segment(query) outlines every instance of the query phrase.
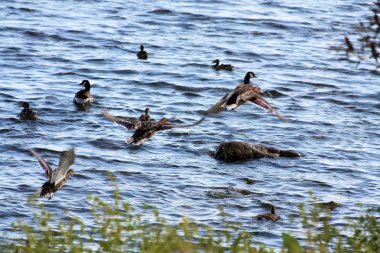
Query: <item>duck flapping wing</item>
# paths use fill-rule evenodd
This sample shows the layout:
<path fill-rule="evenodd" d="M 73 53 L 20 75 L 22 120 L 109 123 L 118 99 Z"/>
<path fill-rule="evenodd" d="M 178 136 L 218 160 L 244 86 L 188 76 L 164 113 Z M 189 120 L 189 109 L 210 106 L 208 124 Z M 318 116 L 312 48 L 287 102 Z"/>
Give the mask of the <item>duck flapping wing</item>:
<path fill-rule="evenodd" d="M 54 171 L 51 179 L 50 182 L 55 184 L 56 185 L 60 183 L 66 176 L 66 174 L 70 166 L 74 163 L 75 157 L 75 153 L 73 147 L 72 149 L 65 151 L 61 154 L 58 166 L 56 170 Z"/>
<path fill-rule="evenodd" d="M 32 149 L 28 150 L 34 155 L 42 168 L 43 168 L 48 179 L 50 182 L 53 172 L 53 171 L 51 167 L 49 165 L 37 152 Z"/>
<path fill-rule="evenodd" d="M 120 117 L 111 115 L 107 110 L 104 110 L 102 113 L 105 118 L 111 121 L 128 129 L 128 130 L 135 129 L 141 126 L 141 121 L 135 119 L 129 118 Z"/>
<path fill-rule="evenodd" d="M 247 101 L 252 103 L 257 106 L 265 110 L 266 110 L 274 115 L 278 117 L 278 119 L 285 121 L 286 119 L 280 114 L 263 98 L 259 95 L 255 93 L 255 94 L 250 97 Z"/>

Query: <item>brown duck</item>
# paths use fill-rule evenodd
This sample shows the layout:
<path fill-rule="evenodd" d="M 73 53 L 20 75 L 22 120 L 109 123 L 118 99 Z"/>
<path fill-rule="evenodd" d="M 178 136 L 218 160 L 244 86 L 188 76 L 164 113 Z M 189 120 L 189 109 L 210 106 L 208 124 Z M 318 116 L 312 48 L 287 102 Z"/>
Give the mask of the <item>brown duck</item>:
<path fill-rule="evenodd" d="M 142 117 L 144 115 L 140 116 L 140 120 L 136 120 L 114 116 L 109 113 L 105 110 L 102 113 L 105 118 L 126 128 L 129 130 L 135 129 L 134 134 L 128 139 L 126 141 L 127 144 L 132 144 L 139 145 L 144 143 L 148 140 L 153 136 L 154 136 L 156 132 L 170 129 L 175 128 L 180 128 L 194 126 L 200 123 L 204 120 L 204 117 L 192 124 L 184 125 L 175 125 L 171 123 L 167 118 L 163 118 L 157 122 L 151 120 L 149 115 L 149 120 L 141 121 Z M 145 110 L 145 116 L 149 110 Z M 146 117 L 143 119 L 147 119 Z"/>
<path fill-rule="evenodd" d="M 144 59 L 144 60 L 148 59 L 148 53 L 144 50 L 144 46 L 142 44 L 140 47 L 140 50 L 137 54 L 138 59 Z"/>
<path fill-rule="evenodd" d="M 214 60 L 212 63 L 214 63 L 214 65 L 212 65 L 213 68 L 218 71 L 221 70 L 226 70 L 231 71 L 233 70 L 233 66 L 229 64 L 220 64 L 220 63 L 219 59 Z"/>
<path fill-rule="evenodd" d="M 252 72 L 248 72 L 244 79 L 244 83 L 237 85 L 233 91 L 229 92 L 218 102 L 211 108 L 205 112 L 205 115 L 218 113 L 225 109 L 225 110 L 230 109 L 235 110 L 241 105 L 247 102 L 252 103 L 261 108 L 266 110 L 271 113 L 277 116 L 280 120 L 284 120 L 284 117 L 279 114 L 265 99 L 260 96 L 261 90 L 259 86 L 254 86 L 250 83 L 250 79 L 257 76 Z"/>
<path fill-rule="evenodd" d="M 265 220 L 276 221 L 280 218 L 276 213 L 276 209 L 273 205 L 271 208 L 271 213 L 261 214 L 263 215 L 258 215 L 257 218 L 259 220 Z"/>
<path fill-rule="evenodd" d="M 21 107 L 22 105 L 23 109 L 20 113 L 19 117 L 23 120 L 36 120 L 37 118 L 37 113 L 34 109 L 30 108 L 30 106 L 28 102 L 22 102 Z"/>
<path fill-rule="evenodd" d="M 225 162 L 231 162 L 244 161 L 250 159 L 264 158 L 264 157 L 268 158 L 285 157 L 300 157 L 301 155 L 297 152 L 290 150 L 280 150 L 275 148 L 267 147 L 261 145 L 257 145 L 241 142 L 232 141 L 230 142 L 225 142 L 219 145 L 214 154 L 213 154 L 215 159 L 224 161 Z"/>
<path fill-rule="evenodd" d="M 90 92 L 91 86 L 89 81 L 87 80 L 83 80 L 79 85 L 85 86 L 83 87 L 85 88 L 81 90 L 76 93 L 73 100 L 75 104 L 83 106 L 91 104 L 93 101 L 94 100 L 92 95 Z"/>
<path fill-rule="evenodd" d="M 75 154 L 74 149 L 72 149 L 65 151 L 61 154 L 58 166 L 54 171 L 52 169 L 46 161 L 35 151 L 32 149 L 29 151 L 35 156 L 39 163 L 42 168 L 43 168 L 48 179 L 42 186 L 40 190 L 40 197 L 46 197 L 49 199 L 51 199 L 56 191 L 60 190 L 67 181 L 69 177 L 75 174 L 74 170 L 68 168 L 74 163 L 75 158 Z"/>

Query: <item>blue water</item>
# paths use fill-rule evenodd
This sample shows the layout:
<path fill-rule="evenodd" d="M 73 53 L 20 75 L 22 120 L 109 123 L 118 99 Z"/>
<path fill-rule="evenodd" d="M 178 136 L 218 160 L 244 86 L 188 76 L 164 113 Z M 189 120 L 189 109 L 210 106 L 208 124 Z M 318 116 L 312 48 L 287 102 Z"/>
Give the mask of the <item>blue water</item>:
<path fill-rule="evenodd" d="M 338 60 L 346 55 L 329 49 L 342 46 L 344 35 L 355 36 L 354 26 L 369 13 L 370 1 L 282 1 L 175 1 L 47 1 L 3 1 L 0 10 L 0 128 L 0 164 L 2 169 L 0 189 L 0 232 L 10 232 L 12 223 L 19 218 L 30 219 L 36 211 L 27 204 L 27 198 L 34 194 L 46 179 L 42 170 L 27 149 L 33 148 L 40 152 L 48 162 L 55 166 L 61 151 L 75 146 L 77 156 L 73 168 L 77 173 L 51 200 L 41 199 L 47 210 L 60 213 L 63 208 L 87 221 L 90 205 L 85 201 L 89 193 L 111 201 L 113 186 L 107 178 L 107 170 L 117 178 L 122 197 L 137 208 L 145 202 L 156 206 L 164 217 L 173 222 L 185 215 L 205 224 L 219 225 L 219 206 L 223 206 L 230 220 L 242 222 L 242 228 L 252 232 L 255 240 L 279 248 L 282 232 L 300 234 L 300 223 L 291 223 L 288 217 L 298 213 L 298 204 L 308 202 L 311 190 L 320 202 L 334 201 L 343 205 L 334 211 L 334 222 L 345 224 L 344 217 L 355 215 L 360 208 L 355 203 L 363 203 L 364 207 L 380 205 L 380 99 L 379 72 L 374 71 L 372 60 L 365 61 L 357 67 L 353 60 Z M 245 105 L 236 110 L 210 116 L 200 125 L 190 128 L 180 128 L 158 133 L 149 142 L 137 147 L 127 145 L 125 141 L 132 133 L 104 119 L 100 112 L 106 107 L 113 115 L 138 116 L 149 106 L 153 118 L 167 117 L 176 124 L 190 124 L 228 91 L 240 83 L 247 71 L 253 71 L 259 77 L 253 82 L 276 95 L 265 97 L 288 121 L 283 123 L 274 116 L 251 105 Z M 229 165 L 215 160 L 209 154 L 222 142 L 234 140 L 300 151 L 302 158 L 263 159 Z M 83 79 L 90 80 L 95 101 L 88 111 L 78 110 L 71 102 Z M 40 117 L 35 123 L 18 120 L 19 101 L 29 101 Z M 257 222 L 254 216 L 269 211 L 269 205 L 275 205 L 282 219 L 276 223 Z M 210 66 L 215 58 L 235 66 L 234 72 L 214 71 Z M 150 55 L 146 62 L 135 57 L 141 43 Z M 248 195 L 241 194 L 235 189 L 246 189 L 253 193 Z M 225 198 L 215 198 L 214 192 L 227 194 Z M 246 184 L 246 178 L 254 180 L 254 185 Z"/>

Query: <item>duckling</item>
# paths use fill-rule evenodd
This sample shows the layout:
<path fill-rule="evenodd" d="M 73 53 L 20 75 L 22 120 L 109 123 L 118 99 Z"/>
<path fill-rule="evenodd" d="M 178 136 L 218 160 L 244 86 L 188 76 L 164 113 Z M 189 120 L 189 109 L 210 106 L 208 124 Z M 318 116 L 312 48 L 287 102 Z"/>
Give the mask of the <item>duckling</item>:
<path fill-rule="evenodd" d="M 62 153 L 59 160 L 58 167 L 53 171 L 49 165 L 37 152 L 32 149 L 30 151 L 36 158 L 42 168 L 43 168 L 48 179 L 42 186 L 39 193 L 41 197 L 46 197 L 50 200 L 53 197 L 54 193 L 61 189 L 67 181 L 69 177 L 75 174 L 74 170 L 68 168 L 74 163 L 75 157 L 75 153 L 73 148 Z"/>
<path fill-rule="evenodd" d="M 231 71 L 233 70 L 233 66 L 229 64 L 218 64 L 220 63 L 219 59 L 214 60 L 212 63 L 214 63 L 216 64 L 211 66 L 217 71 L 222 70 L 226 70 Z"/>
<path fill-rule="evenodd" d="M 37 118 L 37 113 L 34 109 L 30 108 L 30 106 L 28 102 L 22 102 L 21 105 L 23 108 L 23 110 L 21 111 L 19 116 L 21 120 L 36 120 Z"/>
<path fill-rule="evenodd" d="M 144 112 L 144 114 L 143 114 L 139 117 L 140 121 L 144 122 L 145 121 L 150 121 L 150 114 L 149 116 L 150 109 L 148 108 L 146 108 Z"/>
<path fill-rule="evenodd" d="M 152 137 L 156 132 L 170 129 L 175 128 L 180 128 L 194 126 L 201 123 L 206 117 L 203 117 L 194 123 L 185 125 L 175 125 L 171 123 L 168 119 L 164 118 L 157 122 L 150 120 L 146 121 L 142 121 L 140 116 L 140 120 L 124 118 L 114 116 L 109 113 L 105 110 L 102 113 L 105 118 L 126 128 L 129 130 L 135 129 L 134 134 L 125 142 L 128 144 L 134 144 L 138 145 L 142 144 Z"/>
<path fill-rule="evenodd" d="M 276 213 L 276 209 L 273 205 L 271 208 L 271 213 L 270 213 L 259 215 L 257 217 L 258 220 L 267 220 L 276 221 L 280 218 Z"/>
<path fill-rule="evenodd" d="M 138 59 L 144 59 L 144 60 L 148 59 L 148 53 L 144 50 L 144 46 L 142 44 L 140 47 L 140 50 L 137 54 Z"/>
<path fill-rule="evenodd" d="M 73 100 L 75 104 L 83 106 L 90 104 L 93 102 L 93 97 L 90 92 L 91 86 L 89 81 L 88 80 L 84 80 L 78 85 L 82 85 L 86 88 L 77 92 Z"/>
<path fill-rule="evenodd" d="M 238 108 L 238 107 L 246 102 L 250 102 L 271 113 L 277 116 L 281 121 L 286 119 L 278 113 L 265 99 L 260 96 L 261 90 L 259 86 L 254 86 L 250 83 L 250 79 L 257 76 L 252 72 L 247 72 L 247 73 L 244 79 L 244 83 L 237 85 L 233 91 L 229 92 L 211 108 L 205 112 L 205 115 L 219 113 L 224 108 L 225 110 L 230 109 L 234 110 Z"/>

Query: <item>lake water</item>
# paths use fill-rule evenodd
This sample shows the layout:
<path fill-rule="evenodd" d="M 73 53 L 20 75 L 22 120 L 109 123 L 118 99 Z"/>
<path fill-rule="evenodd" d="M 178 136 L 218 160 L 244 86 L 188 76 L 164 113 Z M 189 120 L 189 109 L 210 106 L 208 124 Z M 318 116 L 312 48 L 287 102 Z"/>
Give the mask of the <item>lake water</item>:
<path fill-rule="evenodd" d="M 33 148 L 40 152 L 48 162 L 56 166 L 60 152 L 74 146 L 77 154 L 73 168 L 77 173 L 51 200 L 41 199 L 48 211 L 59 212 L 64 209 L 86 220 L 90 206 L 85 200 L 90 193 L 110 201 L 114 187 L 107 178 L 107 170 L 117 178 L 122 197 L 138 209 L 144 202 L 156 206 L 165 218 L 175 222 L 185 215 L 203 223 L 219 226 L 219 206 L 223 206 L 230 220 L 242 222 L 242 228 L 252 232 L 256 240 L 278 248 L 281 242 L 281 232 L 297 234 L 301 231 L 299 223 L 292 224 L 288 217 L 298 213 L 298 204 L 310 201 L 310 190 L 322 202 L 334 201 L 343 205 L 334 211 L 334 222 L 344 224 L 343 217 L 355 215 L 359 209 L 356 204 L 363 203 L 365 207 L 378 206 L 380 201 L 380 76 L 371 60 L 356 67 L 355 62 L 339 60 L 344 55 L 328 48 L 343 45 L 344 35 L 352 35 L 354 26 L 368 14 L 372 1 L 302 1 L 298 0 L 218 1 L 46 1 L 3 1 L 0 10 L 0 99 L 0 165 L 2 169 L 0 189 L 0 233 L 10 232 L 11 224 L 19 218 L 30 219 L 36 211 L 27 204 L 28 197 L 34 194 L 46 179 L 42 170 L 28 149 Z M 288 121 L 284 122 L 252 105 L 245 105 L 236 110 L 210 116 L 201 124 L 191 128 L 181 128 L 160 132 L 142 146 L 129 146 L 124 142 L 132 133 L 104 119 L 100 112 L 106 107 L 113 115 L 138 116 L 148 106 L 154 119 L 166 117 L 176 124 L 187 124 L 195 121 L 227 92 L 241 82 L 248 71 L 253 71 L 259 77 L 252 82 L 275 95 L 265 97 Z M 301 158 L 260 159 L 242 163 L 228 164 L 214 160 L 209 154 L 222 142 L 234 140 L 296 150 L 303 154 Z M 81 87 L 77 85 L 84 79 L 90 80 L 95 101 L 88 111 L 78 110 L 72 103 L 73 96 Z M 29 101 L 40 117 L 35 123 L 18 120 L 19 101 Z M 276 223 L 256 222 L 255 216 L 269 211 L 271 205 L 275 205 L 282 219 Z M 234 72 L 214 71 L 210 66 L 215 58 L 235 66 Z M 141 43 L 150 54 L 147 62 L 135 58 Z M 253 194 L 243 195 L 236 189 L 245 189 Z M 247 184 L 245 178 L 254 180 L 255 184 Z"/>

